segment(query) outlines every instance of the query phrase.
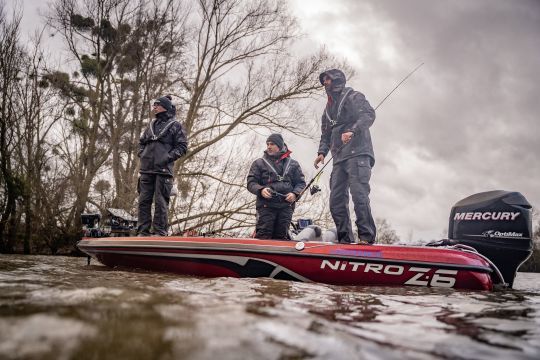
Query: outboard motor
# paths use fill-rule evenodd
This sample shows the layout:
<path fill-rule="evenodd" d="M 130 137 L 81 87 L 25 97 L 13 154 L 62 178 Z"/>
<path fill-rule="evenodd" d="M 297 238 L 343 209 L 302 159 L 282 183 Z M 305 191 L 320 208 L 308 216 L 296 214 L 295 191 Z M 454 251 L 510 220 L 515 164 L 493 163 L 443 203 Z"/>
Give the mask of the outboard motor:
<path fill-rule="evenodd" d="M 475 194 L 460 201 L 453 206 L 450 214 L 448 235 L 451 244 L 461 244 L 471 246 L 494 263 L 501 273 L 506 283 L 512 288 L 516 272 L 520 265 L 528 259 L 533 250 L 531 205 L 520 192 L 511 192 L 498 190 Z"/>

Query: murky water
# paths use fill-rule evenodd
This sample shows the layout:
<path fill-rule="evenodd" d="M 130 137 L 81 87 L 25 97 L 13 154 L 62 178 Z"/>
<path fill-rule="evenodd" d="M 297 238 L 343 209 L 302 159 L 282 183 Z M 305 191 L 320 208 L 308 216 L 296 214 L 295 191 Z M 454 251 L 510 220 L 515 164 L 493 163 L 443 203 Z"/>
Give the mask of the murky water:
<path fill-rule="evenodd" d="M 0 359 L 345 359 L 540 359 L 540 274 L 518 273 L 514 290 L 494 292 L 472 292 L 425 288 L 343 287 L 262 279 L 205 279 L 165 274 L 111 270 L 95 262 L 87 267 L 85 258 L 0 255 Z"/>

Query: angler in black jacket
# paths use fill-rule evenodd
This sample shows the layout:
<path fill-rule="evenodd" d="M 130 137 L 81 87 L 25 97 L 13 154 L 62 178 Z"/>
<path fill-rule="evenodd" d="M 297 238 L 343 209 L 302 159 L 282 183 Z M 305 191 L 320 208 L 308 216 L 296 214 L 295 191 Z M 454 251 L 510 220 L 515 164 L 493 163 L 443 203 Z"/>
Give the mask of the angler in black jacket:
<path fill-rule="evenodd" d="M 138 217 L 138 236 L 148 236 L 152 227 L 151 208 L 153 198 L 155 198 L 155 204 L 153 224 L 154 235 L 167 236 L 168 226 L 168 208 L 173 182 L 173 172 L 174 162 L 187 152 L 187 139 L 181 125 L 175 118 L 176 110 L 168 95 L 155 100 L 152 111 L 156 115 L 140 138 L 139 147 L 140 167 Z"/>
<path fill-rule="evenodd" d="M 280 134 L 271 134 L 267 140 L 267 149 L 264 153 L 263 157 L 256 160 L 252 163 L 247 179 L 247 187 L 249 191 L 257 196 L 256 204 L 257 214 L 256 233 L 255 237 L 261 239 L 288 239 L 288 231 L 293 215 L 295 202 L 306 185 L 305 179 L 299 163 L 290 157 L 290 152 Z"/>
<path fill-rule="evenodd" d="M 317 157 L 314 163 L 316 169 L 319 163 L 324 163 L 325 156 L 331 151 L 333 156 L 333 167 L 330 183 L 331 192 L 330 199 L 330 210 L 337 229 L 339 242 L 351 244 L 354 240 L 349 211 L 349 190 L 352 197 L 356 218 L 356 223 L 360 240 L 373 243 L 376 237 L 376 230 L 371 211 L 369 198 L 371 170 L 375 162 L 374 153 L 369 129 L 375 119 L 375 112 L 363 94 L 345 86 L 346 80 L 344 73 L 336 68 L 322 73 L 319 78 L 328 96 L 328 101 L 321 119 L 321 138 Z"/>

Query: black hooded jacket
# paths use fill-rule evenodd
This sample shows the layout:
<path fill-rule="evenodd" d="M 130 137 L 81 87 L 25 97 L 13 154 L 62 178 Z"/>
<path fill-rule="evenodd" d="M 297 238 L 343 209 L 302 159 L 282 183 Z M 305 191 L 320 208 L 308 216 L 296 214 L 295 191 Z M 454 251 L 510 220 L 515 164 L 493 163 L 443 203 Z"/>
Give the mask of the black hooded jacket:
<path fill-rule="evenodd" d="M 332 89 L 327 89 L 328 98 L 328 102 L 322 115 L 321 122 L 321 136 L 318 153 L 326 156 L 330 150 L 333 156 L 333 163 L 337 164 L 347 159 L 357 156 L 364 155 L 369 156 L 372 167 L 375 162 L 375 158 L 369 128 L 373 123 L 375 119 L 375 112 L 363 94 L 348 87 L 345 87 L 346 79 L 344 74 L 339 70 L 333 69 L 325 72 L 320 75 L 321 84 L 325 75 L 329 76 L 332 80 Z M 355 133 L 350 142 L 342 147 L 341 151 L 337 151 L 342 145 L 341 135 L 350 131 Z"/>
<path fill-rule="evenodd" d="M 269 199 L 264 198 L 261 194 L 262 189 L 268 187 L 281 194 L 285 195 L 292 192 L 298 197 L 306 185 L 304 175 L 298 162 L 288 156 L 280 160 L 278 160 L 286 151 L 281 152 L 278 157 L 269 156 L 265 150 L 263 157 L 256 160 L 252 164 L 247 179 L 247 187 L 249 191 L 257 196 L 256 206 L 257 208 L 265 206 L 272 207 L 285 207 L 291 204 L 286 202 L 283 196 L 276 195 Z M 286 167 L 287 169 L 282 181 L 279 181 L 278 174 L 283 175 Z M 277 171 L 273 171 L 269 164 Z"/>
<path fill-rule="evenodd" d="M 173 176 L 173 166 L 175 161 L 186 153 L 188 143 L 181 124 L 175 120 L 173 114 L 166 112 L 161 112 L 156 115 L 155 119 L 151 122 L 142 135 L 139 142 L 140 173 L 158 174 L 168 176 Z"/>

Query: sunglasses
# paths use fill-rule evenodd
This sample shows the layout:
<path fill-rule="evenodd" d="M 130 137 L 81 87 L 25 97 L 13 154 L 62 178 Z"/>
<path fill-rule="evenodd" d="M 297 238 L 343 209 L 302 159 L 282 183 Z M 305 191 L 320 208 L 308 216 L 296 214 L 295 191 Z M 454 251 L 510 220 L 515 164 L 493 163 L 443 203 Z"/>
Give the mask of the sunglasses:
<path fill-rule="evenodd" d="M 151 105 L 154 106 L 160 106 L 162 105 L 158 102 L 155 102 Z"/>

